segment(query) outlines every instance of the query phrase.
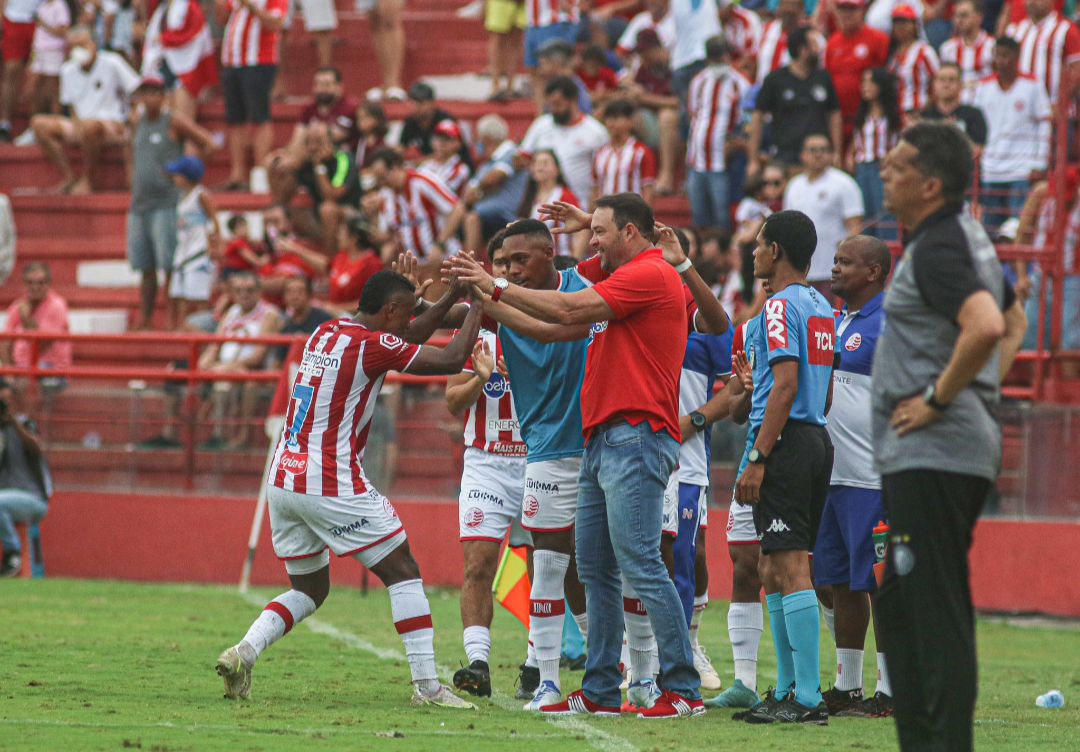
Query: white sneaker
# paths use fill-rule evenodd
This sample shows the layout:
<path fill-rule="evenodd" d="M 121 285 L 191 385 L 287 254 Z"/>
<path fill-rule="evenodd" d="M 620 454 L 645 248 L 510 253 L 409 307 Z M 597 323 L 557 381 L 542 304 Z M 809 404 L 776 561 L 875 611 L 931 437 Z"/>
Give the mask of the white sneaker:
<path fill-rule="evenodd" d="M 632 705 L 640 709 L 646 709 L 652 707 L 662 694 L 652 678 L 649 678 L 632 682 L 627 689 L 627 701 Z"/>
<path fill-rule="evenodd" d="M 407 92 L 403 89 L 399 87 L 390 87 L 383 92 L 383 98 L 388 101 L 403 101 L 407 99 Z"/>
<path fill-rule="evenodd" d="M 216 672 L 223 678 L 225 690 L 225 699 L 249 699 L 251 684 L 251 667 L 245 664 L 234 646 L 223 652 L 216 661 Z"/>
<path fill-rule="evenodd" d="M 532 700 L 523 707 L 524 711 L 539 711 L 542 707 L 555 704 L 561 702 L 562 698 L 560 689 L 551 680 L 543 681 L 537 689 Z"/>
<path fill-rule="evenodd" d="M 694 665 L 699 674 L 701 682 L 701 688 L 705 690 L 714 691 L 721 689 L 722 683 L 717 671 L 713 667 L 704 647 L 700 645 L 693 648 L 693 655 Z"/>
<path fill-rule="evenodd" d="M 382 101 L 384 94 L 383 90 L 379 87 L 373 87 L 366 92 L 365 96 L 368 102 L 378 102 Z"/>
<path fill-rule="evenodd" d="M 410 703 L 415 706 L 420 706 L 431 705 L 439 707 L 476 710 L 475 705 L 455 695 L 448 687 L 440 685 L 439 691 L 434 695 L 429 697 L 421 693 L 418 687 L 414 687 L 414 693 Z"/>
<path fill-rule="evenodd" d="M 32 146 L 36 145 L 36 137 L 35 132 L 28 127 L 21 135 L 14 139 L 13 144 L 17 146 Z"/>
<path fill-rule="evenodd" d="M 455 15 L 459 18 L 481 18 L 484 13 L 484 8 L 485 4 L 484 0 L 473 0 L 473 1 L 455 11 Z"/>
<path fill-rule="evenodd" d="M 620 685 L 620 690 L 626 691 L 632 682 L 632 677 L 631 670 L 629 666 L 627 666 L 623 674 L 623 680 Z"/>

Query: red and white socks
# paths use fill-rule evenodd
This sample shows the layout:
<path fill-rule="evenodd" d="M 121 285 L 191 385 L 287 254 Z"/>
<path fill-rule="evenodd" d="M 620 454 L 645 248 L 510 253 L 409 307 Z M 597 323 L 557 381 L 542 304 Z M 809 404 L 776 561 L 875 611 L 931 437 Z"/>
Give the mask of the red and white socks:
<path fill-rule="evenodd" d="M 559 671 L 563 626 L 565 615 L 564 580 L 570 561 L 570 555 L 543 549 L 535 549 L 533 555 L 533 579 L 531 587 L 531 604 L 529 640 L 533 648 L 539 669 L 541 682 L 550 681 L 560 688 Z"/>
<path fill-rule="evenodd" d="M 490 628 L 481 626 L 468 626 L 463 631 L 464 647 L 469 664 L 476 661 L 488 662 L 491 647 Z"/>
<path fill-rule="evenodd" d="M 836 689 L 844 691 L 862 690 L 863 682 L 862 678 L 864 655 L 864 650 L 836 648 L 837 666 L 834 684 Z"/>
<path fill-rule="evenodd" d="M 627 646 L 630 660 L 631 676 L 634 681 L 654 678 L 658 668 L 658 660 L 654 660 L 654 655 L 657 651 L 656 641 L 647 611 L 629 582 L 623 576 L 622 583 L 622 590 L 624 609 L 624 623 Z"/>
<path fill-rule="evenodd" d="M 728 616 L 728 634 L 732 647 L 736 679 L 753 692 L 757 690 L 756 673 L 759 645 L 763 632 L 763 609 L 760 602 L 750 603 L 732 602 L 729 607 Z"/>
<path fill-rule="evenodd" d="M 298 623 L 315 612 L 316 604 L 308 595 L 296 590 L 289 590 L 270 602 L 251 626 L 243 639 L 237 646 L 237 651 L 243 661 L 249 668 L 253 666 L 261 652 L 285 635 Z"/>
<path fill-rule="evenodd" d="M 393 621 L 403 643 L 410 667 L 413 683 L 423 695 L 432 696 L 441 689 L 436 670 L 433 643 L 433 629 L 429 604 L 420 579 L 412 579 L 388 586 Z"/>

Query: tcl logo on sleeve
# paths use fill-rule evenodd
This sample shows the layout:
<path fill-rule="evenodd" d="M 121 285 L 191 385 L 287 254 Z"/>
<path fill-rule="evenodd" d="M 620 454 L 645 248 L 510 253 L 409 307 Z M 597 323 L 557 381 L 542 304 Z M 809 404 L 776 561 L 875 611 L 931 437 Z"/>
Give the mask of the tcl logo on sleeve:
<path fill-rule="evenodd" d="M 834 360 L 835 340 L 834 319 L 830 317 L 810 317 L 807 322 L 808 336 L 808 360 L 811 365 L 822 365 L 831 366 Z"/>
<path fill-rule="evenodd" d="M 766 301 L 765 306 L 765 319 L 767 335 L 768 349 L 771 350 L 788 347 L 788 337 L 786 317 L 786 300 L 782 298 L 774 298 Z"/>

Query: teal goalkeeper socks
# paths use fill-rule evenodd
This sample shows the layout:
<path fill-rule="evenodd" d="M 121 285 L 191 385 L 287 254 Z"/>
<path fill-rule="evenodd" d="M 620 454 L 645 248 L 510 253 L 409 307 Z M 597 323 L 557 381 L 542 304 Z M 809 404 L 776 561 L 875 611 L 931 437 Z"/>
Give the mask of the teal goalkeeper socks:
<path fill-rule="evenodd" d="M 806 707 L 816 707 L 821 701 L 819 655 L 819 611 L 817 598 L 814 590 L 810 589 L 790 594 L 782 598 L 783 620 L 786 624 L 787 634 L 793 655 L 797 702 Z M 770 603 L 770 616 L 773 608 Z"/>
<path fill-rule="evenodd" d="M 766 596 L 774 647 L 778 669 L 777 683 L 775 690 L 777 699 L 783 699 L 787 694 L 790 688 L 796 681 L 796 673 L 786 620 L 784 602 L 780 593 L 774 593 Z"/>

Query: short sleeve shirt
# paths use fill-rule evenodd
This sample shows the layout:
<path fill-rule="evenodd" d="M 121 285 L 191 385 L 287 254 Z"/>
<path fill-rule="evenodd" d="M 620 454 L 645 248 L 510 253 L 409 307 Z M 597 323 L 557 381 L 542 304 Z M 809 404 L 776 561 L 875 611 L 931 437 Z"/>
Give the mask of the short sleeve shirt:
<path fill-rule="evenodd" d="M 68 307 L 66 301 L 57 293 L 49 291 L 44 299 L 33 312 L 32 317 L 39 332 L 68 332 Z M 72 364 L 72 341 L 55 341 L 40 350 L 39 361 L 57 367 L 66 367 Z M 12 357 L 17 367 L 29 367 L 31 358 L 31 343 L 27 340 L 16 340 L 13 345 Z M 25 331 L 18 309 L 22 297 L 11 304 L 7 312 L 6 323 L 6 331 L 16 333 Z"/>
<path fill-rule="evenodd" d="M 805 137 L 809 133 L 828 134 L 829 115 L 841 108 L 829 73 L 823 70 L 816 70 L 805 79 L 795 76 L 787 66 L 768 73 L 762 84 L 754 105 L 756 110 L 771 114 L 771 145 L 779 158 L 787 162 L 796 163 Z"/>

